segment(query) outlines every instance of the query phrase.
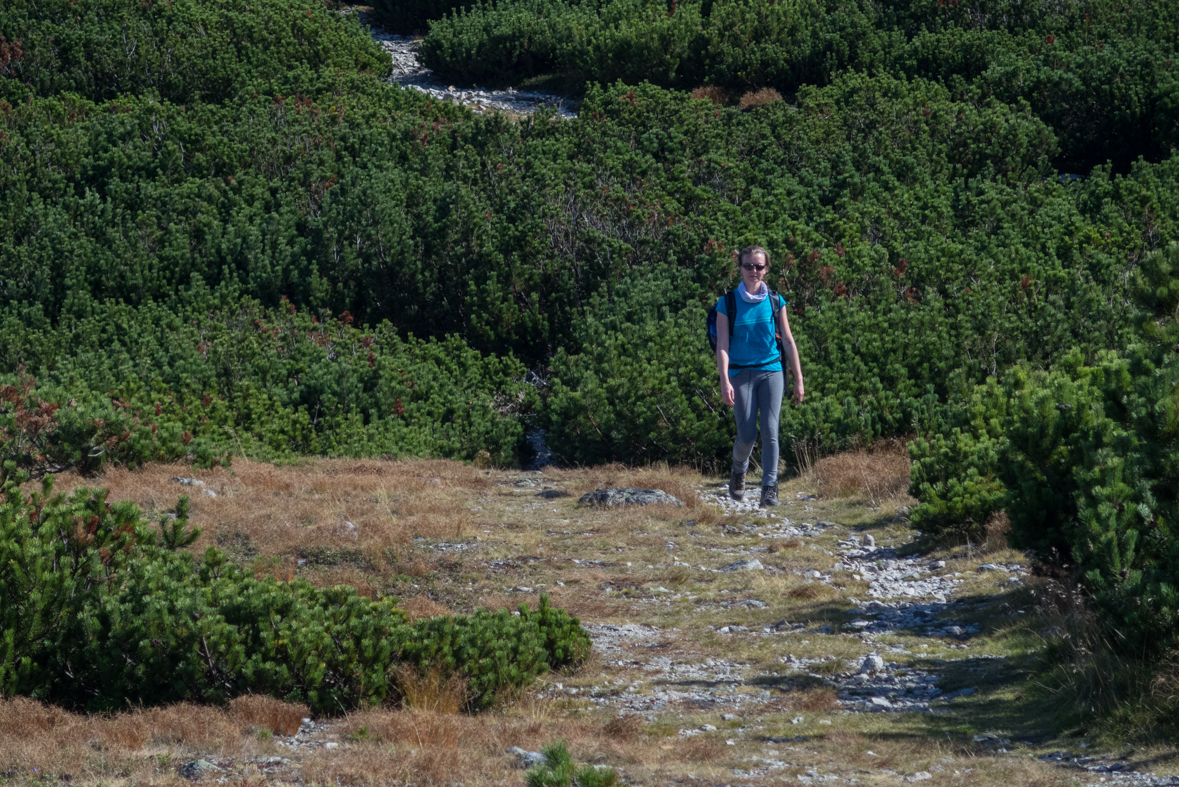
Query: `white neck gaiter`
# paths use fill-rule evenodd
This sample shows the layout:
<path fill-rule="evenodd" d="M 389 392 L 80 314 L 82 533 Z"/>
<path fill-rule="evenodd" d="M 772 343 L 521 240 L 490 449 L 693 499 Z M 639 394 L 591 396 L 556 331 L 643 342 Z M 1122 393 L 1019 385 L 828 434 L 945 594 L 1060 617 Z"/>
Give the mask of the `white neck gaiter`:
<path fill-rule="evenodd" d="M 760 284 L 760 291 L 756 294 L 750 294 L 746 288 L 743 280 L 738 286 L 737 292 L 744 301 L 748 303 L 759 303 L 765 299 L 768 295 L 768 288 L 763 280 Z"/>

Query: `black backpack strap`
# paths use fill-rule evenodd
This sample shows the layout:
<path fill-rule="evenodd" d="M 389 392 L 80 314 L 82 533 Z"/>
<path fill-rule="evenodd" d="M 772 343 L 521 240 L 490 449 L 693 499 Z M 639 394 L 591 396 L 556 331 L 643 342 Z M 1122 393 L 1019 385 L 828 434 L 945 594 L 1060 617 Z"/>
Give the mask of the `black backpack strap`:
<path fill-rule="evenodd" d="M 728 291 L 725 295 L 726 310 L 728 319 L 730 350 L 731 351 L 732 342 L 735 328 L 735 321 L 737 306 L 736 295 L 735 291 Z"/>

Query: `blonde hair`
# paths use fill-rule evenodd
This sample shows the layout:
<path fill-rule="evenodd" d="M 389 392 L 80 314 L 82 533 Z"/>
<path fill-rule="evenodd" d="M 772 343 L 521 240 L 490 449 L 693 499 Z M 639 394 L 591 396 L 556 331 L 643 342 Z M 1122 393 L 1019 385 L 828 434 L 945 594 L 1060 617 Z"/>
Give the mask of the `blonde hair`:
<path fill-rule="evenodd" d="M 767 250 L 763 247 L 759 245 L 752 245 L 744 248 L 739 251 L 736 256 L 736 261 L 739 266 L 754 255 L 759 252 L 764 255 L 767 271 L 771 262 L 770 256 Z"/>

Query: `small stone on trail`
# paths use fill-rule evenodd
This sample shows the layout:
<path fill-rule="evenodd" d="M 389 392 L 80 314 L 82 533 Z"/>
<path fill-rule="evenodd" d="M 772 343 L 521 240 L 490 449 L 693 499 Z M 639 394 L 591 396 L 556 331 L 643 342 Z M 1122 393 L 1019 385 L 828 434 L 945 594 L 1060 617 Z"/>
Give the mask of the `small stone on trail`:
<path fill-rule="evenodd" d="M 870 534 L 866 534 L 863 538 L 862 543 L 864 547 L 874 548 L 876 546 L 874 537 Z"/>
<path fill-rule="evenodd" d="M 538 497 L 545 499 L 553 499 L 567 497 L 571 496 L 566 492 L 555 489 L 549 489 L 538 493 Z"/>
<path fill-rule="evenodd" d="M 507 750 L 508 755 L 513 755 L 516 759 L 516 767 L 524 769 L 528 769 L 544 762 L 544 757 L 542 753 L 528 751 L 518 747 L 512 747 Z"/>
<path fill-rule="evenodd" d="M 873 674 L 884 670 L 885 664 L 881 656 L 877 654 L 873 653 L 865 657 L 861 665 L 860 670 L 860 674 Z"/>
<path fill-rule="evenodd" d="M 872 697 L 870 700 L 871 704 L 884 708 L 888 708 L 892 707 L 892 703 L 887 699 L 883 697 Z"/>
<path fill-rule="evenodd" d="M 736 714 L 728 713 L 722 715 L 722 720 L 727 721 L 732 721 L 740 719 Z"/>
<path fill-rule="evenodd" d="M 177 768 L 178 774 L 183 778 L 190 780 L 198 780 L 211 772 L 222 770 L 205 759 L 186 762 Z"/>
<path fill-rule="evenodd" d="M 906 781 L 913 782 L 924 781 L 932 779 L 932 775 L 928 772 L 923 771 L 914 774 L 911 776 L 906 778 Z"/>
<path fill-rule="evenodd" d="M 671 495 L 661 490 L 653 489 L 623 488 L 603 488 L 583 495 L 579 500 L 579 504 L 585 506 L 601 506 L 610 507 L 630 505 L 669 504 L 683 507 L 683 503 Z"/>
<path fill-rule="evenodd" d="M 204 482 L 198 479 L 182 477 L 173 477 L 171 480 L 182 485 L 191 486 L 205 486 Z M 197 763 L 201 761 L 193 761 Z"/>
<path fill-rule="evenodd" d="M 704 724 L 699 727 L 700 730 L 705 732 L 716 731 L 717 728 L 713 725 L 708 724 Z"/>
<path fill-rule="evenodd" d="M 213 490 L 207 489 L 202 489 L 201 491 L 203 495 L 210 497 L 217 497 L 217 494 Z"/>
<path fill-rule="evenodd" d="M 763 564 L 757 559 L 743 559 L 723 566 L 720 570 L 724 572 L 731 572 L 747 570 L 764 570 Z"/>
<path fill-rule="evenodd" d="M 801 716 L 793 718 L 791 723 L 796 725 L 804 722 L 804 717 Z"/>

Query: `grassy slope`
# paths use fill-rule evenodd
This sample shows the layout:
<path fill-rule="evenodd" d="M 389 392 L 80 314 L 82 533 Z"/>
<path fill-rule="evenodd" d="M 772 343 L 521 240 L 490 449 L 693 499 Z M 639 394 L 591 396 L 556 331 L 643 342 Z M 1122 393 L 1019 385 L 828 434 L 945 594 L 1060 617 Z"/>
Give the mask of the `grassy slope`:
<path fill-rule="evenodd" d="M 901 645 L 909 655 L 885 654 L 886 659 L 940 670 L 943 691 L 976 685 L 980 691 L 931 713 L 846 714 L 821 676 L 853 667 L 872 648 L 837 627 L 852 618 L 850 598 L 866 598 L 866 583 L 838 572 L 829 586 L 809 581 L 806 572 L 831 569 L 838 539 L 871 531 L 880 546 L 905 544 L 914 534 L 893 514 L 909 500 L 893 492 L 904 480 L 883 478 L 874 493 L 800 501 L 797 496 L 842 486 L 830 473 L 848 475 L 847 464 L 783 484 L 781 514 L 797 521 L 833 521 L 839 526 L 807 538 L 767 539 L 765 519 L 751 514 L 726 516 L 699 497 L 711 482 L 687 471 L 609 467 L 533 474 L 492 471 L 441 461 L 317 461 L 283 468 L 237 460 L 230 470 L 196 471 L 174 465 L 111 471 L 99 479 L 61 478 L 57 489 L 96 482 L 156 513 L 167 511 L 179 492 L 193 492 L 192 521 L 205 529 L 196 550 L 214 542 L 257 571 L 399 595 L 415 617 L 534 602 L 541 590 L 588 623 L 635 623 L 655 627 L 645 639 L 624 641 L 574 674 L 548 676 L 515 704 L 475 718 L 424 709 L 378 709 L 329 722 L 301 735 L 294 751 L 281 744 L 302 709 L 239 702 L 225 710 L 189 707 L 131 712 L 104 719 L 69 716 L 22 700 L 0 702 L 0 781 L 27 783 L 68 774 L 75 784 L 176 783 L 176 765 L 202 755 L 225 769 L 215 776 L 248 783 L 431 784 L 456 779 L 463 784 L 520 784 L 523 780 L 504 751 L 513 745 L 532 750 L 565 737 L 576 760 L 613 765 L 633 784 L 768 783 L 814 772 L 870 784 L 895 784 L 920 771 L 932 772 L 935 784 L 965 778 L 972 784 L 1044 784 L 1100 778 L 1027 756 L 1092 744 L 1089 754 L 1111 745 L 1082 733 L 1027 683 L 1049 622 L 1036 609 L 1036 581 L 1012 591 L 976 568 L 982 562 L 1020 562 L 1018 553 L 957 548 L 930 553 L 964 576 L 954 620 L 981 625 L 981 633 L 964 644 L 902 631 L 876 643 Z M 687 506 L 601 511 L 576 507 L 579 494 L 605 485 L 661 487 L 687 502 Z M 709 703 L 680 702 L 640 716 L 619 715 L 620 708 L 665 689 L 713 691 Z M 669 682 L 654 666 L 661 657 L 686 670 L 709 663 L 728 665 L 728 679 Z M 1173 748 L 1110 752 L 1161 773 L 1179 769 Z M 712 573 L 695 567 L 717 567 L 743 554 L 759 557 L 769 572 Z M 802 658 L 837 656 L 811 677 L 780 662 L 786 652 Z M 426 685 L 416 703 L 446 710 L 453 687 Z M 753 633 L 784 619 L 806 625 L 796 633 L 757 636 Z M 171 481 L 177 474 L 202 478 L 215 497 Z M 569 497 L 537 498 L 546 486 L 566 491 Z M 746 625 L 750 633 L 720 634 L 725 625 Z M 886 476 L 900 471 L 895 461 L 875 468 Z M 734 606 L 745 599 L 765 602 L 765 608 Z M 974 739 L 989 732 L 1012 743 Z M 684 735 L 707 723 L 717 730 Z"/>

